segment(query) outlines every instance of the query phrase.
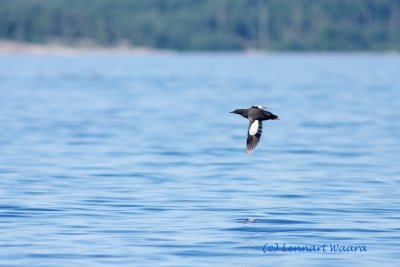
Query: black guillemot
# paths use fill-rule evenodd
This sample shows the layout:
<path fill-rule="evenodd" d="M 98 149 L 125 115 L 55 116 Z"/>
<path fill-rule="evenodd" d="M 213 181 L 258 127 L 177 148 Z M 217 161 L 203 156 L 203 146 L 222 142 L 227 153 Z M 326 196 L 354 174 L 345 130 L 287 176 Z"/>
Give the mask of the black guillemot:
<path fill-rule="evenodd" d="M 250 153 L 254 150 L 258 143 L 260 139 L 262 132 L 262 121 L 267 120 L 279 120 L 279 117 L 266 110 L 266 108 L 262 106 L 253 106 L 247 109 L 237 109 L 231 112 L 231 113 L 243 115 L 242 116 L 249 119 L 248 133 L 247 138 L 246 153 Z"/>

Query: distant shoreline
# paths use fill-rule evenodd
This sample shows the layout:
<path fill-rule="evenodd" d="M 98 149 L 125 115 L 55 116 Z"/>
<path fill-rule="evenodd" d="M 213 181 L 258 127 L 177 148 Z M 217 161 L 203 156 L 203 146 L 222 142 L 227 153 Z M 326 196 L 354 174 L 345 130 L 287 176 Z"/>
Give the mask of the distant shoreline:
<path fill-rule="evenodd" d="M 124 45 L 120 45 L 111 47 L 105 47 L 93 45 L 81 46 L 68 46 L 60 44 L 37 44 L 0 40 L 0 54 L 64 54 L 68 55 L 69 54 L 73 55 L 75 54 L 102 53 L 125 54 L 161 54 L 174 52 L 170 50 L 165 50 L 149 48 L 145 47 L 132 47 Z"/>
<path fill-rule="evenodd" d="M 147 47 L 133 47 L 125 45 L 119 45 L 111 47 L 105 47 L 96 45 L 74 46 L 70 46 L 56 43 L 44 44 L 37 44 L 21 42 L 16 42 L 4 40 L 0 40 L 0 55 L 17 55 L 21 54 L 38 55 L 69 55 L 92 54 L 132 54 L 136 55 L 157 54 L 191 53 L 228 53 L 256 55 L 259 54 L 375 54 L 400 55 L 400 51 L 317 51 L 266 51 L 262 50 L 262 51 L 253 49 L 247 50 L 221 51 L 179 51 L 163 49 L 158 49 Z"/>

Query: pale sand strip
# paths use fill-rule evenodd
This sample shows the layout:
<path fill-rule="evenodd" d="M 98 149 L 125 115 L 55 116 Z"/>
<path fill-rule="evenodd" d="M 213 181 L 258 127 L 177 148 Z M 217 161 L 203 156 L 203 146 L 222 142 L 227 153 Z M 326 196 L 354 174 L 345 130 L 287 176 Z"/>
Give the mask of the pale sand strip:
<path fill-rule="evenodd" d="M 120 45 L 111 47 L 89 46 L 66 46 L 59 44 L 33 44 L 29 43 L 15 42 L 0 40 L 0 54 L 62 54 L 71 55 L 85 53 L 107 53 L 134 54 L 150 54 L 169 53 L 173 52 L 169 50 L 159 50 L 150 48 L 140 47 L 130 47 L 126 45 Z"/>

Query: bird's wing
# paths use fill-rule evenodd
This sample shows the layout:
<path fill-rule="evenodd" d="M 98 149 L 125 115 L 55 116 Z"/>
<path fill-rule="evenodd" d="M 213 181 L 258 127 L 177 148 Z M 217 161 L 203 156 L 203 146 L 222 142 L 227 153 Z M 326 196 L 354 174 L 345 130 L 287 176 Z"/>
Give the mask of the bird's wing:
<path fill-rule="evenodd" d="M 266 110 L 266 107 L 264 106 L 259 105 L 255 105 L 255 106 L 250 107 L 253 108 L 257 108 L 262 110 Z"/>
<path fill-rule="evenodd" d="M 248 132 L 246 149 L 246 153 L 250 153 L 254 150 L 258 143 L 260 139 L 262 132 L 262 121 L 260 120 L 249 119 L 249 123 Z"/>

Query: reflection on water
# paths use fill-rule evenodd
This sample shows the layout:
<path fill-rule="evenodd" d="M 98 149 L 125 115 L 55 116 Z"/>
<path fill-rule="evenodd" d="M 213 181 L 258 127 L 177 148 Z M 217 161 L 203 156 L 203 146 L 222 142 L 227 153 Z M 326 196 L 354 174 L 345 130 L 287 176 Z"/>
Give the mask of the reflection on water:
<path fill-rule="evenodd" d="M 8 266 L 70 266 L 74 265 L 163 266 L 234 266 L 305 265 L 309 266 L 366 265 L 394 265 L 398 258 L 399 230 L 400 140 L 399 103 L 397 99 L 400 92 L 399 60 L 397 56 L 374 55 L 286 55 L 185 54 L 178 55 L 113 56 L 109 55 L 57 56 L 0 56 L 0 146 L 0 264 Z M 247 120 L 229 113 L 233 109 L 246 107 L 262 103 L 282 120 L 265 122 L 262 141 L 250 157 L 245 154 Z M 284 253 L 264 254 L 263 247 L 266 243 L 296 245 L 313 245 L 334 244 L 367 246 L 367 253 Z"/>

